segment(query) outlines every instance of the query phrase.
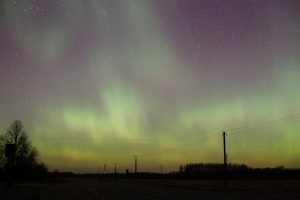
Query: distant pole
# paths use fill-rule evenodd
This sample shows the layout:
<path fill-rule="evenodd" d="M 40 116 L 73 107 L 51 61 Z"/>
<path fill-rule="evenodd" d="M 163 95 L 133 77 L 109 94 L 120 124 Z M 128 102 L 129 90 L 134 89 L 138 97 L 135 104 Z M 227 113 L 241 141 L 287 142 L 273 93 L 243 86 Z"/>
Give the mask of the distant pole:
<path fill-rule="evenodd" d="M 137 160 L 138 156 L 136 155 L 134 155 L 135 163 L 135 174 L 137 174 Z"/>
<path fill-rule="evenodd" d="M 227 160 L 226 145 L 226 133 L 227 132 L 223 131 L 223 144 L 224 160 L 224 185 L 226 189 L 227 187 Z"/>
<path fill-rule="evenodd" d="M 161 175 L 163 172 L 163 168 L 162 163 L 160 167 L 161 169 Z"/>
<path fill-rule="evenodd" d="M 106 163 L 105 162 L 103 169 L 103 175 L 107 173 L 106 167 Z"/>
<path fill-rule="evenodd" d="M 114 178 L 116 181 L 117 177 L 117 163 L 114 163 Z"/>
<path fill-rule="evenodd" d="M 98 166 L 98 178 L 102 177 L 101 176 L 100 166 Z"/>

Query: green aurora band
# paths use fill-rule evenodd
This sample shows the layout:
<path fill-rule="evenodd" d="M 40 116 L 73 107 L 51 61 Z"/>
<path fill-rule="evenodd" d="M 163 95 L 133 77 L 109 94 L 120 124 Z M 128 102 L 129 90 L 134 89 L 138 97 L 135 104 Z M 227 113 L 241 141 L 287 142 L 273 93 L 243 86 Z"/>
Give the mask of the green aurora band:
<path fill-rule="evenodd" d="M 26 104 L 9 95 L 6 99 L 16 99 L 11 102 L 3 100 L 1 107 L 5 112 L 1 118 L 0 126 L 3 131 L 15 117 L 21 119 L 33 143 L 39 150 L 41 159 L 52 169 L 86 172 L 96 172 L 97 168 L 105 163 L 113 170 L 113 163 L 118 163 L 118 170 L 123 171 L 128 168 L 133 168 L 133 155 L 139 155 L 139 171 L 159 171 L 162 163 L 165 171 L 177 170 L 180 164 L 195 162 L 222 162 L 222 131 L 284 117 L 300 113 L 300 60 L 291 46 L 299 41 L 294 33 L 289 33 L 287 21 L 278 16 L 270 26 L 285 36 L 289 36 L 288 44 L 278 44 L 281 50 L 275 50 L 271 47 L 265 48 L 260 52 L 271 51 L 270 55 L 262 55 L 263 61 L 257 60 L 259 56 L 253 53 L 261 44 L 256 40 L 254 45 L 243 41 L 230 51 L 226 51 L 222 54 L 212 46 L 206 50 L 217 54 L 205 59 L 204 45 L 214 45 L 212 41 L 202 45 L 196 56 L 184 52 L 175 36 L 184 28 L 184 33 L 196 34 L 192 28 L 176 27 L 176 22 L 167 24 L 155 6 L 158 1 L 104 1 L 66 1 L 53 1 L 53 10 L 46 23 L 34 15 L 24 13 L 25 8 L 30 10 L 30 2 L 16 5 L 9 1 L 2 3 L 4 19 L 11 35 L 22 35 L 14 39 L 23 53 L 33 66 L 33 70 L 42 78 L 31 79 L 25 74 L 26 84 L 16 84 L 20 89 L 22 95 L 30 96 Z M 233 163 L 244 163 L 253 166 L 275 166 L 300 167 L 300 125 L 299 120 L 277 126 L 234 134 L 228 133 L 228 160 Z M 171 13 L 183 11 L 177 5 L 178 1 L 164 2 Z M 239 65 L 248 62 L 259 67 L 245 69 L 227 67 L 232 64 Z M 270 35 L 259 28 L 256 32 L 272 40 Z M 89 30 L 82 28 L 87 21 L 92 28 Z M 21 104 L 11 110 L 4 109 L 14 104 Z M 84 35 L 79 39 L 74 34 L 80 32 Z M 1 93 L 8 94 L 8 89 L 1 88 Z M 209 37 L 220 39 L 217 34 Z M 288 49 L 291 54 L 283 53 Z M 0 65 L 8 66 L 8 62 Z M 270 68 L 262 68 L 265 64 Z"/>

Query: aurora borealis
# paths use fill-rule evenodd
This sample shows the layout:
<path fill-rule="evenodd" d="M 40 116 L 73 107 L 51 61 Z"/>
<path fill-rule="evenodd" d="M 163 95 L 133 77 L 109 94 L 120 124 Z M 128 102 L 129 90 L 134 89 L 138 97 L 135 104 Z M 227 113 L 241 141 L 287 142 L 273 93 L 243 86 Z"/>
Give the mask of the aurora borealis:
<path fill-rule="evenodd" d="M 40 157 L 51 169 L 94 172 L 106 162 L 109 169 L 116 161 L 119 172 L 133 167 L 133 155 L 139 155 L 139 171 L 159 171 L 162 163 L 165 171 L 176 170 L 180 164 L 195 162 L 222 162 L 222 131 L 257 123 L 282 118 L 300 113 L 300 3 L 296 0 L 281 1 L 273 0 L 232 0 L 228 1 L 214 0 L 117 0 L 113 1 L 103 0 L 2 0 L 0 6 L 0 130 L 4 131 L 14 119 L 21 119 L 34 146 L 39 149 Z M 300 167 L 300 121 L 295 120 L 285 124 L 256 131 L 249 130 L 239 134 L 228 134 L 228 161 L 235 163 L 244 163 L 253 166 L 273 166 Z M 199 141 L 197 144 L 184 146 Z"/>

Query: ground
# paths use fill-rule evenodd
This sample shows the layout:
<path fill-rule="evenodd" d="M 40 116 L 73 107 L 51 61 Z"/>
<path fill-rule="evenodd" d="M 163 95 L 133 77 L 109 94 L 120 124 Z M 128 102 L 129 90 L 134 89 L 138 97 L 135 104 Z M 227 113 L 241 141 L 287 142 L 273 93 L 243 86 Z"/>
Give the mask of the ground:
<path fill-rule="evenodd" d="M 191 199 L 215 200 L 224 199 L 232 200 L 239 199 L 248 200 L 271 199 L 273 200 L 300 199 L 300 181 L 230 181 L 228 189 L 224 191 L 222 181 L 198 181 L 164 180 L 117 180 L 77 179 L 65 179 L 62 181 L 50 181 L 42 183 L 15 183 L 14 187 L 10 189 L 6 189 L 4 184 L 1 184 L 0 195 L 0 199 L 5 200 L 7 199 L 12 200 L 16 199 L 20 200 L 24 199 L 41 200 L 65 200 L 69 199 L 76 200 L 97 200 L 138 199 L 172 199 L 176 200 Z"/>

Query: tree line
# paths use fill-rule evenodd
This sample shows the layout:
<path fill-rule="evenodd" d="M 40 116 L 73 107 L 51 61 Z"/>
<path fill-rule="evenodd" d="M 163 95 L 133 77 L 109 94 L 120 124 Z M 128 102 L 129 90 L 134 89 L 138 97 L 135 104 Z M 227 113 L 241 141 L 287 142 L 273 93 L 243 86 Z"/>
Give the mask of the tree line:
<path fill-rule="evenodd" d="M 300 179 L 300 169 L 296 168 L 286 168 L 282 166 L 272 168 L 266 167 L 268 168 L 253 168 L 248 166 L 244 164 L 233 164 L 229 163 L 226 170 L 226 174 L 229 179 Z M 222 179 L 224 176 L 224 163 L 192 163 L 188 164 L 179 166 L 179 171 L 175 174 L 179 177 L 183 178 L 202 179 Z"/>

